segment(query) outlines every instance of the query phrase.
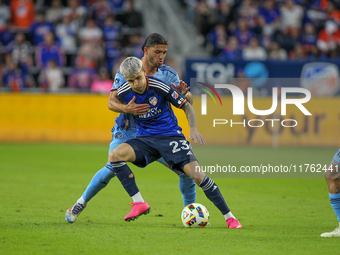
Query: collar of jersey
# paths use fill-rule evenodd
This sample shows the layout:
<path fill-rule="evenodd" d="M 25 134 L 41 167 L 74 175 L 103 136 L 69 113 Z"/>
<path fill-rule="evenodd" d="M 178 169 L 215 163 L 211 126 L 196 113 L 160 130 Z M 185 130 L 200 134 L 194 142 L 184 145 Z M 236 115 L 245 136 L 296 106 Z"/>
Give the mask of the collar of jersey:
<path fill-rule="evenodd" d="M 154 72 L 150 74 L 146 73 L 146 75 L 150 75 L 150 76 L 155 74 L 155 73 L 158 69 L 157 67 Z M 143 60 L 143 57 L 140 59 Z"/>
<path fill-rule="evenodd" d="M 157 67 L 156 69 L 153 73 L 149 74 L 146 74 L 151 76 L 155 74 L 158 69 Z"/>

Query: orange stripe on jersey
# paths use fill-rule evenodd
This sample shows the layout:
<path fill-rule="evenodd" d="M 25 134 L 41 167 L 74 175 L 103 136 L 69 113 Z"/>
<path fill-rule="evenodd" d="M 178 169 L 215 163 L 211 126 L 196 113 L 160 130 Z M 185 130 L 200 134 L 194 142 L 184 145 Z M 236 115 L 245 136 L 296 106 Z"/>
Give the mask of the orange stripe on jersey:
<path fill-rule="evenodd" d="M 178 108 L 182 108 L 180 107 L 187 101 L 186 98 Z"/>
<path fill-rule="evenodd" d="M 158 69 L 157 67 L 154 72 L 150 74 L 146 73 L 146 75 L 150 75 L 150 76 L 154 74 L 155 74 L 155 73 Z M 141 59 L 143 62 L 143 57 Z"/>
<path fill-rule="evenodd" d="M 157 72 L 157 67 L 154 72 L 150 74 L 146 73 L 146 75 L 150 75 L 150 76 L 154 74 L 155 74 L 156 70 Z"/>

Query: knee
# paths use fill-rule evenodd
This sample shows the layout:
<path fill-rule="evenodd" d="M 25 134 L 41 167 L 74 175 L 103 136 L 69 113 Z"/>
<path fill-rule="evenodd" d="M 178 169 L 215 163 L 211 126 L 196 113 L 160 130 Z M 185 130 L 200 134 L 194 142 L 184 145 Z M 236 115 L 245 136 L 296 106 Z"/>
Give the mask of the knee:
<path fill-rule="evenodd" d="M 205 176 L 201 177 L 203 176 L 196 174 L 194 174 L 190 176 L 185 173 L 180 173 L 182 174 L 178 174 L 178 175 L 180 179 L 180 185 L 181 183 L 184 184 L 189 184 L 187 183 L 193 184 L 194 181 L 197 185 L 199 184 L 203 181 L 204 177 Z"/>
<path fill-rule="evenodd" d="M 197 161 L 193 161 L 193 162 L 188 163 L 183 167 L 184 173 L 188 176 L 198 185 L 203 181 L 206 176 L 207 175 L 203 172 L 199 170 L 198 172 L 197 169 L 200 169 Z M 195 169 L 195 171 L 192 170 Z"/>
<path fill-rule="evenodd" d="M 202 183 L 206 176 L 206 174 L 202 172 L 196 172 L 191 176 L 189 177 L 198 185 Z"/>
<path fill-rule="evenodd" d="M 198 178 L 192 178 L 192 179 L 197 185 L 201 184 L 204 178 L 200 177 L 196 177 Z"/>
<path fill-rule="evenodd" d="M 124 155 L 121 155 L 123 154 L 118 151 L 120 150 L 115 149 L 113 150 L 109 153 L 108 162 L 112 162 L 121 161 L 124 159 L 122 159 Z"/>
<path fill-rule="evenodd" d="M 198 186 L 203 181 L 206 175 L 204 173 L 198 172 L 194 172 L 196 173 L 185 174 L 181 175 L 180 177 L 183 181 L 188 182 L 190 180 L 191 180 L 197 184 Z"/>

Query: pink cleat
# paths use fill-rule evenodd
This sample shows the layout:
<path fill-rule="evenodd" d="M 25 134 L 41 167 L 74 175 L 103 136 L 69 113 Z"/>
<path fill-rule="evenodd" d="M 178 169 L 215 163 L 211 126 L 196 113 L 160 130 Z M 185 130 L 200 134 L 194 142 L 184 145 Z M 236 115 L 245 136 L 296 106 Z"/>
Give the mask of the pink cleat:
<path fill-rule="evenodd" d="M 226 220 L 227 224 L 228 227 L 231 228 L 235 228 L 239 229 L 237 228 L 242 228 L 242 226 L 239 222 L 239 221 L 234 218 L 230 218 Z"/>
<path fill-rule="evenodd" d="M 127 221 L 131 221 L 136 219 L 140 216 L 144 214 L 148 214 L 149 213 L 151 209 L 149 205 L 145 202 L 136 202 L 134 203 L 130 203 L 129 205 L 130 205 L 132 204 L 132 208 L 129 214 L 125 216 L 124 220 Z"/>

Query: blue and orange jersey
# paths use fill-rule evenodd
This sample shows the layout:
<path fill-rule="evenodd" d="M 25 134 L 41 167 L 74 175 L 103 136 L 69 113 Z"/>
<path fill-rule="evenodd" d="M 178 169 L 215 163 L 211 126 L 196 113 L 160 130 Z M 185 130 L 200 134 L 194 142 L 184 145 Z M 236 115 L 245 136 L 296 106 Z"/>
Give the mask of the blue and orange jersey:
<path fill-rule="evenodd" d="M 136 97 L 135 104 L 149 104 L 150 108 L 146 114 L 134 115 L 135 121 L 138 129 L 136 130 L 137 136 L 165 136 L 182 135 L 182 128 L 178 126 L 178 121 L 171 108 L 171 104 L 178 108 L 182 108 L 187 102 L 185 98 L 173 88 L 160 80 L 152 76 L 146 76 L 147 84 L 145 91 L 141 94 L 137 93 L 131 89 L 130 85 L 127 83 L 119 87 L 117 94 L 120 100 L 126 103 L 130 102 L 133 97 Z"/>
<path fill-rule="evenodd" d="M 157 68 L 155 72 L 151 74 L 147 74 L 148 76 L 152 76 L 157 78 L 166 84 L 166 85 L 171 87 L 171 83 L 173 83 L 178 86 L 180 80 L 178 75 L 175 70 L 174 70 L 166 65 L 163 64 L 161 68 Z M 121 75 L 119 71 L 118 71 L 115 77 L 113 85 L 111 91 L 117 90 L 119 87 L 125 84 L 128 84 L 125 78 Z M 135 129 L 136 129 L 136 125 L 134 119 L 134 118 L 131 114 L 127 114 L 128 116 L 127 115 L 129 122 L 128 130 Z"/>

